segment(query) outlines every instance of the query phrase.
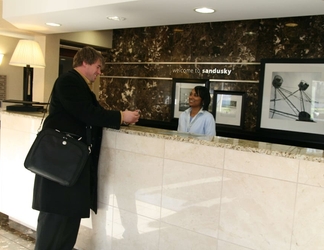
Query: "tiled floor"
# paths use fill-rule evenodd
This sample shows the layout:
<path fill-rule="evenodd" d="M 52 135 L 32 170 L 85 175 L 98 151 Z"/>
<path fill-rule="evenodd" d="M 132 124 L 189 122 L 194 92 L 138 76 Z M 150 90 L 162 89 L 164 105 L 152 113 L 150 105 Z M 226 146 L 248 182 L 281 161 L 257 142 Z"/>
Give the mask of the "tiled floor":
<path fill-rule="evenodd" d="M 35 232 L 13 221 L 9 220 L 7 215 L 0 213 L 0 249 L 13 250 L 24 250 L 28 249 L 30 250 L 34 249 L 34 242 Z"/>

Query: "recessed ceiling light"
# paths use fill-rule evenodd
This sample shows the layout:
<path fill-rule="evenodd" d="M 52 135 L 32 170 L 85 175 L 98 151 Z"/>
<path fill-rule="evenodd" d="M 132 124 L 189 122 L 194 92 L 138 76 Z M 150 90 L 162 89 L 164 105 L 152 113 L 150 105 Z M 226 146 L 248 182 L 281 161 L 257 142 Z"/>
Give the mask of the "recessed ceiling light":
<path fill-rule="evenodd" d="M 108 20 L 119 21 L 123 21 L 127 19 L 123 17 L 113 16 L 108 16 L 107 18 Z"/>
<path fill-rule="evenodd" d="M 47 22 L 46 25 L 50 26 L 57 27 L 61 26 L 61 24 L 57 23 Z"/>
<path fill-rule="evenodd" d="M 215 11 L 215 10 L 210 8 L 204 7 L 200 8 L 196 8 L 195 10 L 196 12 L 205 14 L 214 13 Z"/>

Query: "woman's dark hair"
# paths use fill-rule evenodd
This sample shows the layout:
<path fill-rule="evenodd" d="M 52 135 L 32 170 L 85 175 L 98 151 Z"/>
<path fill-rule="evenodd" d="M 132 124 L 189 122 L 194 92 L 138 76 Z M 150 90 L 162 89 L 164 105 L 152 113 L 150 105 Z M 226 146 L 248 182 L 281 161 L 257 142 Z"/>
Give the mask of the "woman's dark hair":
<path fill-rule="evenodd" d="M 206 87 L 200 86 L 196 86 L 194 89 L 197 94 L 202 100 L 202 106 L 203 110 L 207 110 L 208 112 L 208 109 L 211 99 L 209 91 Z"/>
<path fill-rule="evenodd" d="M 77 67 L 82 65 L 83 63 L 84 62 L 90 65 L 91 65 L 97 62 L 98 58 L 99 59 L 103 68 L 105 62 L 104 58 L 100 52 L 89 46 L 86 46 L 79 50 L 75 55 L 73 59 L 73 68 Z"/>

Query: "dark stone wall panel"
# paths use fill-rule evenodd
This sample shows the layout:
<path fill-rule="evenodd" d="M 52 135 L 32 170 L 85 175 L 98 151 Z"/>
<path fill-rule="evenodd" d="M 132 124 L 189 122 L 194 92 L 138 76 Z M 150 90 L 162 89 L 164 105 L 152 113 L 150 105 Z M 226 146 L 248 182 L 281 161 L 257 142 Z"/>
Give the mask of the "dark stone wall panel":
<path fill-rule="evenodd" d="M 114 30 L 113 35 L 113 48 L 105 52 L 107 63 L 104 69 L 100 84 L 100 102 L 107 109 L 123 109 L 136 107 L 141 110 L 143 119 L 165 122 L 170 122 L 172 110 L 171 100 L 172 94 L 172 78 L 217 79 L 210 84 L 210 93 L 216 90 L 243 91 L 247 93 L 247 100 L 245 110 L 244 130 L 251 132 L 256 131 L 258 103 L 260 67 L 259 63 L 262 58 L 323 58 L 324 35 L 324 16 L 306 16 L 289 18 L 252 20 L 176 25 Z M 231 74 L 222 74 L 211 71 L 217 69 L 231 70 Z M 286 22 L 297 23 L 297 27 L 287 27 Z M 198 64 L 201 62 L 207 62 L 210 64 Z"/>

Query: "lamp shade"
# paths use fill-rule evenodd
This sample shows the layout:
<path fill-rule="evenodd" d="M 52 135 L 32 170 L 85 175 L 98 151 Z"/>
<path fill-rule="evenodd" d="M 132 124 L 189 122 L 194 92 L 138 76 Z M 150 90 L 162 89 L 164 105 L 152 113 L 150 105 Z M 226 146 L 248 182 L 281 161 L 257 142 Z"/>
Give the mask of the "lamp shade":
<path fill-rule="evenodd" d="M 9 63 L 9 65 L 25 67 L 28 65 L 33 68 L 43 68 L 45 67 L 45 63 L 44 59 L 43 54 L 39 45 L 36 41 L 30 40 L 20 40 L 17 45 Z"/>

